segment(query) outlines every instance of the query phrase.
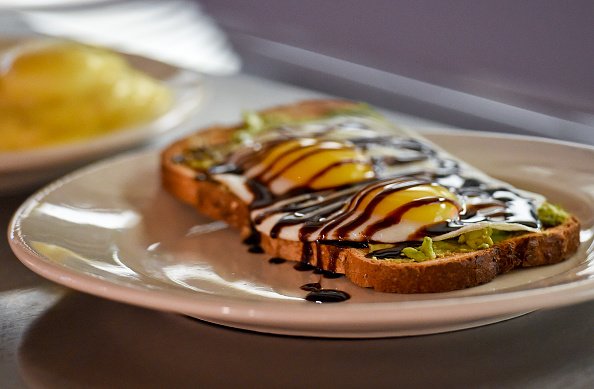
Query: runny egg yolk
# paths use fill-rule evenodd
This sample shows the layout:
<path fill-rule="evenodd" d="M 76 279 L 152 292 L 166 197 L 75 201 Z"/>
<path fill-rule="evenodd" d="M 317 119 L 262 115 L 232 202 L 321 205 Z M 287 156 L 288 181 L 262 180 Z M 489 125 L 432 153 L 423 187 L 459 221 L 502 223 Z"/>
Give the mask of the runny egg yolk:
<path fill-rule="evenodd" d="M 374 220 L 390 217 L 400 220 L 392 220 L 397 223 L 406 221 L 423 224 L 430 224 L 454 219 L 458 217 L 459 213 L 459 204 L 456 196 L 445 187 L 435 184 L 423 184 L 389 192 L 383 196 L 379 193 L 386 190 L 383 186 L 366 194 L 359 203 L 356 211 L 362 212 L 372 205 L 371 214 Z M 380 201 L 374 200 L 377 196 L 382 196 Z"/>
<path fill-rule="evenodd" d="M 327 189 L 360 182 L 375 176 L 371 162 L 358 150 L 353 145 L 331 141 L 322 141 L 307 138 L 286 141 L 272 147 L 254 169 L 248 172 L 248 176 L 256 177 L 260 181 L 269 186 L 274 194 L 283 194 L 295 188 L 307 188 L 315 190 Z"/>

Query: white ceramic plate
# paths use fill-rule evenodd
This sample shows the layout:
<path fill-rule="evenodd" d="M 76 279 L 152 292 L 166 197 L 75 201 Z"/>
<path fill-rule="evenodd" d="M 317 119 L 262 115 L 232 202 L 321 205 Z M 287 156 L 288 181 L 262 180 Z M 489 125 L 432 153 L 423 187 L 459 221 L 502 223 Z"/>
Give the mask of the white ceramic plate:
<path fill-rule="evenodd" d="M 162 81 L 171 88 L 175 97 L 171 108 L 164 114 L 151 122 L 82 141 L 42 148 L 12 152 L 0 152 L 0 194 L 22 191 L 50 180 L 94 160 L 115 154 L 124 150 L 145 144 L 167 133 L 173 132 L 185 123 L 199 107 L 202 99 L 202 78 L 198 73 L 181 69 L 150 59 L 138 56 L 122 54 L 133 66 Z M 12 46 L 17 40 L 0 40 L 0 48 Z"/>
<path fill-rule="evenodd" d="M 95 295 L 152 308 L 182 313 L 223 325 L 271 333 L 331 337 L 378 337 L 434 333 L 477 326 L 510 318 L 538 309 L 555 307 L 594 298 L 594 249 L 592 245 L 594 228 L 594 148 L 530 138 L 465 132 L 427 134 L 431 139 L 487 172 L 524 188 L 542 192 L 580 217 L 583 224 L 579 252 L 569 260 L 557 265 L 513 271 L 485 285 L 451 293 L 404 295 L 379 293 L 352 285 L 345 279 L 322 279 L 323 287 L 347 291 L 352 297 L 349 301 L 332 304 L 318 304 L 305 301 L 301 285 L 319 280 L 318 274 L 295 271 L 290 263 L 270 264 L 265 255 L 248 253 L 236 233 L 223 224 L 202 218 L 190 207 L 179 203 L 159 187 L 158 156 L 153 152 L 123 156 L 87 167 L 52 184 L 31 197 L 17 212 L 10 226 L 9 239 L 15 254 L 32 270 L 53 281 Z"/>

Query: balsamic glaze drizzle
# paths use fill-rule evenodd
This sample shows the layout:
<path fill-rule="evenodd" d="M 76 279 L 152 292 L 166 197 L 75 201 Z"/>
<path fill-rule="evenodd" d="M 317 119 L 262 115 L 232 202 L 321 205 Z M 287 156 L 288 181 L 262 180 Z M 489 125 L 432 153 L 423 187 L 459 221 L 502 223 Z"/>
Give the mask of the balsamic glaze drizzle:
<path fill-rule="evenodd" d="M 248 252 L 258 254 L 264 253 L 264 249 L 260 246 L 261 236 L 260 234 L 257 230 L 253 229 L 252 230 L 251 234 L 244 239 L 242 243 L 248 246 Z"/>
<path fill-rule="evenodd" d="M 308 301 L 318 303 L 331 303 L 342 302 L 350 299 L 350 295 L 343 291 L 331 289 L 321 289 L 317 290 L 314 290 L 308 293 L 305 298 Z"/>
<path fill-rule="evenodd" d="M 381 249 L 370 252 L 365 256 L 369 258 L 382 259 L 389 259 L 398 258 L 404 248 L 414 246 L 418 246 L 420 242 L 416 241 L 406 241 L 402 242 L 396 243 L 394 247 L 384 248 L 386 249 Z"/>
<path fill-rule="evenodd" d="M 264 249 L 261 246 L 257 245 L 253 245 L 248 248 L 248 252 L 258 254 L 264 253 Z"/>
<path fill-rule="evenodd" d="M 223 163 L 210 167 L 208 174 L 219 174 L 223 173 L 244 174 L 261 163 L 268 156 L 269 151 L 283 142 L 298 140 L 271 162 L 281 167 L 273 171 L 264 169 L 248 175 L 247 185 L 254 199 L 250 205 L 253 225 L 257 226 L 269 217 L 279 214 L 283 214 L 273 225 L 270 231 L 271 238 L 278 238 L 284 228 L 298 226 L 298 238 L 303 244 L 300 267 L 304 268 L 315 258 L 320 256 L 320 246 L 332 247 L 328 268 L 331 272 L 335 265 L 340 247 L 366 247 L 375 233 L 400 222 L 404 214 L 411 209 L 428 204 L 446 202 L 458 206 L 459 218 L 426 226 L 408 236 L 409 241 L 401 243 L 390 249 L 378 250 L 373 253 L 376 258 L 393 257 L 393 253 L 413 244 L 417 245 L 423 236 L 435 236 L 450 232 L 471 224 L 483 221 L 516 223 L 535 228 L 541 227 L 534 208 L 533 201 L 507 188 L 491 188 L 485 183 L 475 178 L 465 178 L 457 161 L 442 156 L 434 149 L 420 140 L 409 138 L 397 138 L 385 135 L 354 137 L 340 143 L 328 139 L 329 133 L 342 126 L 369 129 L 364 122 L 351 121 L 333 125 L 308 134 L 306 138 L 298 139 L 289 128 L 283 128 L 278 138 L 235 153 Z M 341 164 L 365 162 L 353 159 L 346 159 L 321 169 L 300 186 L 282 195 L 274 195 L 269 188 L 268 184 L 297 162 L 313 155 L 333 148 L 338 149 L 347 147 L 368 150 L 372 148 L 400 150 L 404 152 L 387 153 L 383 151 L 373 156 L 372 162 L 376 177 L 350 185 L 313 192 L 309 185 L 329 170 Z M 368 239 L 364 242 L 349 242 L 344 237 L 369 222 L 374 210 L 384 198 L 392 193 L 415 186 L 433 182 L 446 187 L 464 200 L 460 204 L 443 197 L 429 197 L 410 202 L 392 211 L 382 219 L 366 226 L 362 234 Z M 389 173 L 391 168 L 397 165 L 406 168 L 409 163 L 427 161 L 433 168 L 426 170 L 408 170 L 400 174 Z M 292 153 L 304 147 L 308 150 L 292 157 Z M 259 241 L 251 244 L 251 250 L 259 250 Z M 313 238 L 315 232 L 317 245 L 315 253 Z M 324 148 L 311 147 L 315 144 L 323 144 Z"/>
<path fill-rule="evenodd" d="M 341 302 L 350 299 L 350 295 L 346 292 L 334 289 L 327 289 L 322 287 L 322 277 L 326 279 L 335 279 L 344 276 L 341 274 L 318 268 L 308 263 L 302 262 L 298 262 L 293 266 L 296 271 L 311 271 L 315 274 L 320 275 L 320 279 L 316 282 L 307 283 L 301 286 L 300 289 L 309 292 L 305 297 L 306 302 L 307 301 L 318 303 L 324 303 Z M 274 264 L 281 264 L 287 262 L 284 258 L 277 257 L 269 258 L 269 263 Z"/>
<path fill-rule="evenodd" d="M 321 278 L 319 282 L 307 283 L 301 286 L 300 289 L 309 292 L 305 297 L 306 302 L 307 301 L 318 303 L 329 303 L 342 302 L 350 299 L 350 295 L 344 291 L 333 289 L 327 289 L 322 287 Z M 315 268 L 314 273 L 323 275 L 324 278 L 338 278 L 343 275 Z"/>

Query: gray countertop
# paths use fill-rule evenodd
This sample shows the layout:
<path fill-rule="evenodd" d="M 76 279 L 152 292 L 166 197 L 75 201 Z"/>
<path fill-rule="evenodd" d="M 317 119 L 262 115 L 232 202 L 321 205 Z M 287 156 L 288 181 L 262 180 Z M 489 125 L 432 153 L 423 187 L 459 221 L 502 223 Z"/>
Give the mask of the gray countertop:
<path fill-rule="evenodd" d="M 4 238 L 0 244 L 0 388 L 36 387 L 43 388 L 85 387 L 388 387 L 532 387 L 536 388 L 589 387 L 594 386 L 594 301 L 553 310 L 539 311 L 497 324 L 442 334 L 386 339 L 338 340 L 267 335 L 217 326 L 179 315 L 140 308 L 73 291 L 38 277 L 18 261 Z M 222 118 L 226 121 L 236 118 L 241 110 L 318 95 L 312 92 L 245 76 L 236 76 L 231 78 L 207 79 L 204 107 L 191 126 L 200 126 Z M 12 214 L 29 194 L 0 197 L 0 225 L 6 227 Z M 401 122 L 426 126 L 435 124 L 395 114 Z"/>

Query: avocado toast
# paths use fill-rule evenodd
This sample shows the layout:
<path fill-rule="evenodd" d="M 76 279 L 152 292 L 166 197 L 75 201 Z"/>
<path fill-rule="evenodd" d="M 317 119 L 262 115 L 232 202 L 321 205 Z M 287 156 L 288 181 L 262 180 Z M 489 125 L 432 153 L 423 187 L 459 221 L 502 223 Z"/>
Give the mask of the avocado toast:
<path fill-rule="evenodd" d="M 169 146 L 162 154 L 162 182 L 166 190 L 207 216 L 225 221 L 239 230 L 242 237 L 260 245 L 268 255 L 307 263 L 322 269 L 346 275 L 355 284 L 384 292 L 408 293 L 443 292 L 479 285 L 515 268 L 553 264 L 568 258 L 579 246 L 579 222 L 560 208 L 547 202 L 543 196 L 521 190 L 488 176 L 410 131 L 396 127 L 367 105 L 343 100 L 312 100 L 245 114 L 244 122 L 232 127 L 213 127 L 200 131 Z"/>

